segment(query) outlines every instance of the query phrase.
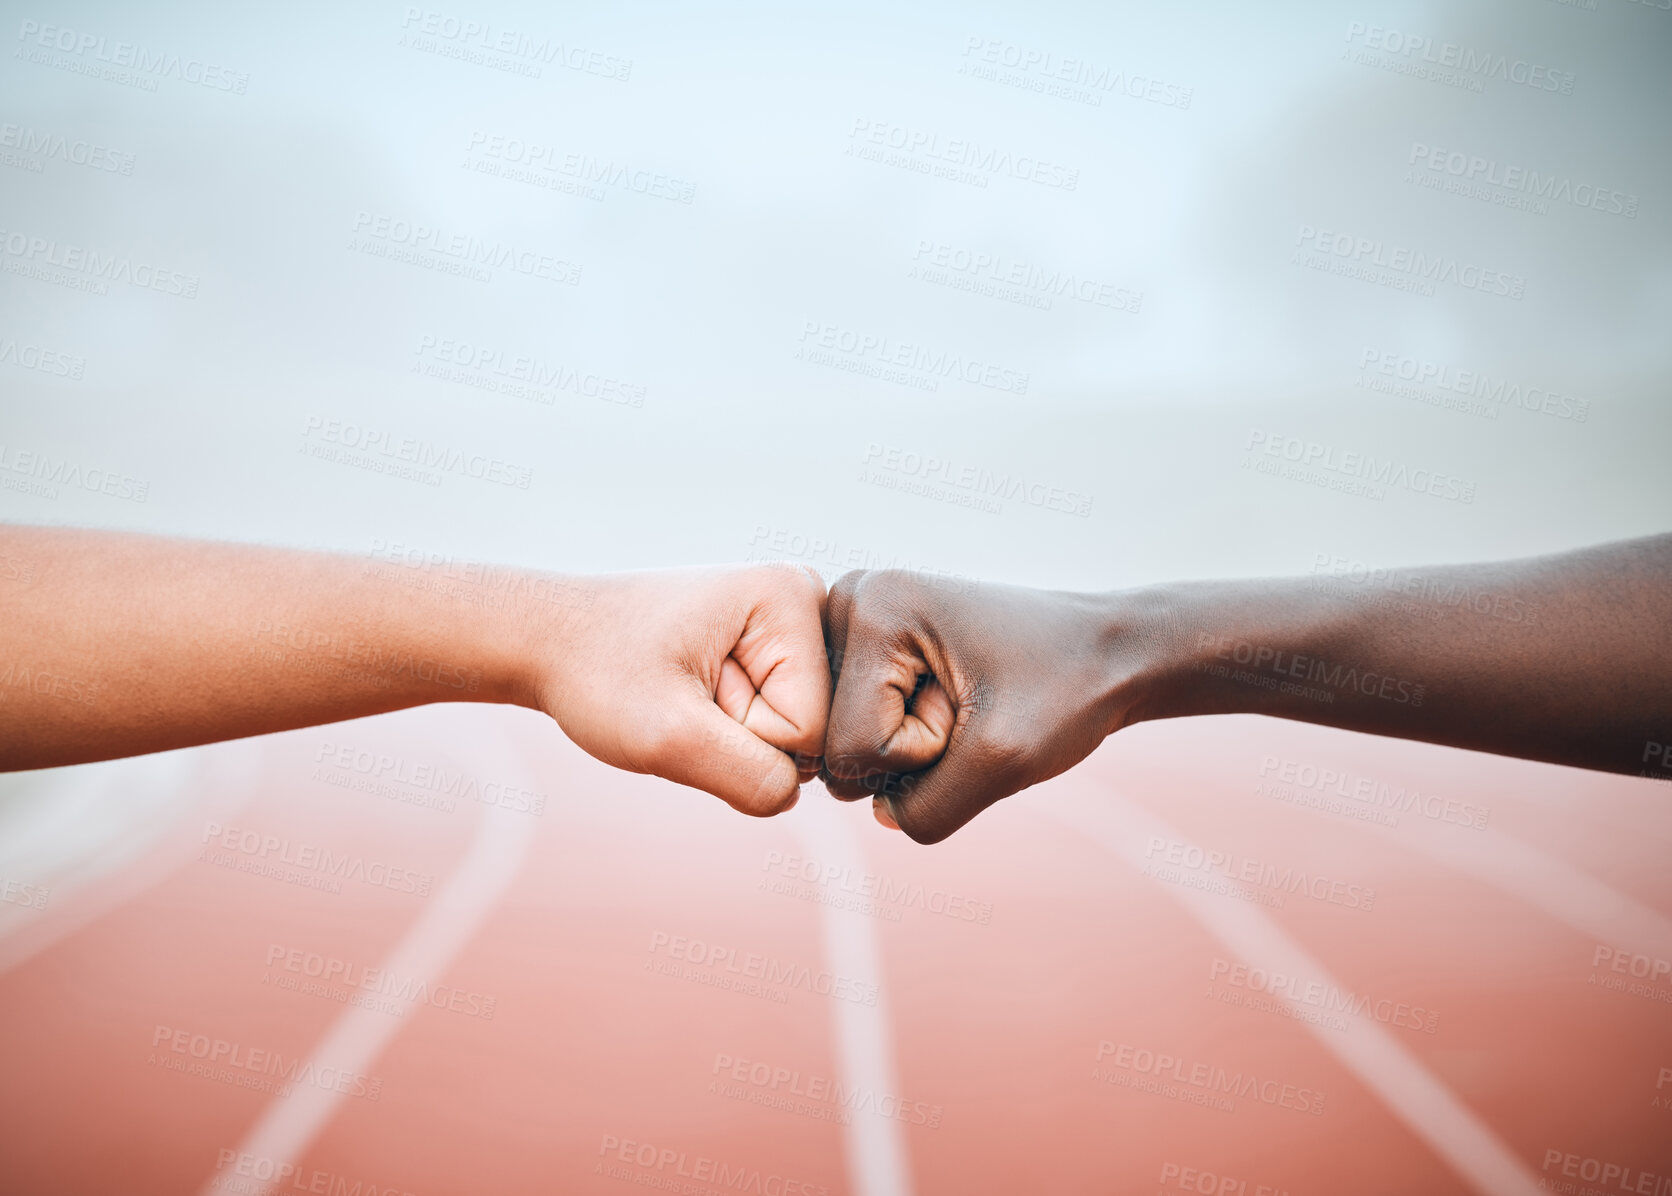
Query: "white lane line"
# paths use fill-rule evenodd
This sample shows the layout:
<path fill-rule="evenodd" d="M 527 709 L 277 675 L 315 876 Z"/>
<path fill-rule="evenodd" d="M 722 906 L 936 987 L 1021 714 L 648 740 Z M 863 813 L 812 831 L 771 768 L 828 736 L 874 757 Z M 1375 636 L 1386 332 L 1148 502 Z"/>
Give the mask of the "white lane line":
<path fill-rule="evenodd" d="M 844 1131 L 844 1146 L 851 1189 L 855 1196 L 911 1196 L 909 1157 L 901 1123 L 876 1111 L 884 1094 L 899 1095 L 892 1040 L 892 1023 L 886 979 L 872 919 L 820 902 L 824 960 L 831 974 L 874 985 L 879 995 L 875 1007 L 868 1008 L 851 1001 L 832 1001 L 837 1061 L 847 1091 L 870 1091 L 880 1098 L 853 1110 Z M 836 801 L 815 783 L 803 787 L 803 799 L 790 820 L 802 840 L 805 854 L 858 875 L 865 871 L 866 861 L 851 820 L 859 812 Z"/>
<path fill-rule="evenodd" d="M 383 966 L 387 974 L 418 978 L 431 984 L 439 979 L 516 878 L 533 834 L 533 818 L 492 805 L 484 806 L 477 832 L 460 866 L 435 893 Z M 294 1165 L 327 1124 L 345 1096 L 334 1088 L 298 1083 L 268 1106 L 238 1150 L 271 1161 L 275 1170 Z M 346 1009 L 297 1074 L 316 1075 L 328 1069 L 365 1075 L 420 1002 L 408 1001 L 397 1016 L 357 1006 Z M 497 726 L 485 725 L 472 739 L 475 757 L 495 755 L 495 771 L 526 774 L 522 754 Z M 201 1189 L 201 1196 L 224 1196 L 213 1174 Z M 518 781 L 527 790 L 539 788 L 524 777 Z"/>
<path fill-rule="evenodd" d="M 1548 854 L 1499 830 L 1481 836 L 1478 843 L 1442 833 L 1447 828 L 1437 827 L 1400 842 L 1444 865 L 1513 896 L 1603 945 L 1630 950 L 1662 959 L 1672 959 L 1672 919 L 1614 888 L 1565 860 Z"/>
<path fill-rule="evenodd" d="M 1324 1048 L 1384 1102 L 1403 1123 L 1477 1190 L 1489 1196 L 1534 1196 L 1541 1191 L 1536 1174 L 1482 1120 L 1379 1023 L 1355 1021 L 1346 1035 L 1296 1018 Z M 1232 953 L 1248 964 L 1344 989 L 1311 955 L 1256 906 L 1179 886 L 1161 886 Z M 1153 838 L 1189 843 L 1187 839 L 1141 805 L 1110 795 L 1104 811 L 1087 804 L 1038 805 L 1041 812 L 1094 839 L 1140 873 L 1145 865 L 1144 846 Z M 1285 997 L 1298 1012 L 1305 1012 L 1298 1001 Z"/>
<path fill-rule="evenodd" d="M 244 740 L 27 774 L 0 819 L 0 878 L 24 881 L 48 890 L 46 910 L 0 905 L 0 973 L 10 971 L 174 875 L 200 851 L 202 829 L 207 822 L 230 823 L 254 795 L 265 758 L 264 740 Z"/>

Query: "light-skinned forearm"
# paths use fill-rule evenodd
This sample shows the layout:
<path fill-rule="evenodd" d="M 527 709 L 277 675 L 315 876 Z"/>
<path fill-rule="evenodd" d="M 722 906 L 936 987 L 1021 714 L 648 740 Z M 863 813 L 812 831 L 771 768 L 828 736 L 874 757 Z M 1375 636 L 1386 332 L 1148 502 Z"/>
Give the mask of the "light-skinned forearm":
<path fill-rule="evenodd" d="M 0 525 L 0 699 L 0 769 L 23 769 L 73 764 L 354 718 L 437 701 L 509 702 L 534 706 L 527 604 L 459 587 L 413 584 L 398 566 L 331 554 L 97 531 Z"/>

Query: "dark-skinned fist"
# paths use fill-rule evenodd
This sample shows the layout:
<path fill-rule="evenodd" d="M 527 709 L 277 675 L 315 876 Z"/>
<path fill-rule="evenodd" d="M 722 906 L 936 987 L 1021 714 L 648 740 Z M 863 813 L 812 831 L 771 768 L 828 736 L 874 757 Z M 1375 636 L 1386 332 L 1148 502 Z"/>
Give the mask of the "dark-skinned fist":
<path fill-rule="evenodd" d="M 981 583 L 960 583 L 893 570 L 850 572 L 831 589 L 825 610 L 825 631 L 835 685 L 820 775 L 833 795 L 846 800 L 872 796 L 878 819 L 925 845 L 943 840 L 997 800 L 1065 771 L 1092 751 L 1127 718 L 1123 633 L 1106 597 Z"/>

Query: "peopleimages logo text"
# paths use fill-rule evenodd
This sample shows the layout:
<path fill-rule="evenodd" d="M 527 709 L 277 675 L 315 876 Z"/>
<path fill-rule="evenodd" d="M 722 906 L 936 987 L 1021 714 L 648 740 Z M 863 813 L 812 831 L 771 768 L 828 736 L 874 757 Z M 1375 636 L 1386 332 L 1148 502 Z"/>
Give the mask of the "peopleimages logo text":
<path fill-rule="evenodd" d="M 287 1057 L 280 1051 L 254 1047 L 156 1023 L 151 1041 L 153 1047 L 223 1067 L 232 1071 L 273 1077 L 285 1085 L 305 1085 L 346 1095 L 378 1100 L 383 1086 L 383 1079 L 295 1056 Z"/>
<path fill-rule="evenodd" d="M 223 1148 L 218 1153 L 216 1167 L 217 1177 L 210 1180 L 209 1187 L 221 1187 L 233 1193 L 258 1193 L 262 1196 L 279 1196 L 280 1191 L 338 1196 L 414 1196 L 404 1189 L 367 1182 L 357 1174 L 352 1181 L 344 1174 L 314 1168 L 302 1169 L 296 1164 L 249 1152 Z"/>
<path fill-rule="evenodd" d="M 1188 870 L 1219 874 L 1232 881 L 1291 894 L 1300 894 L 1316 900 L 1355 909 L 1373 909 L 1376 893 L 1374 889 L 1291 866 L 1283 866 L 1230 852 L 1203 848 L 1182 840 L 1169 840 L 1160 836 L 1151 836 L 1145 850 L 1145 859 Z"/>
<path fill-rule="evenodd" d="M 1264 757 L 1259 772 L 1260 777 L 1298 788 L 1336 796 L 1397 813 L 1415 813 L 1428 819 L 1476 829 L 1485 829 L 1490 815 L 1490 807 L 1459 799 L 1421 791 L 1414 787 L 1392 784 L 1338 769 L 1322 767 L 1269 755 Z"/>
<path fill-rule="evenodd" d="M 974 57 L 981 62 L 1086 88 L 1093 94 L 1115 92 L 1168 107 L 1189 109 L 1194 89 L 1140 74 L 1134 74 L 1075 56 L 1066 56 L 996 38 L 972 35 L 965 38 L 964 58 Z"/>
<path fill-rule="evenodd" d="M 306 870 L 316 870 L 335 879 L 361 881 L 372 886 L 429 897 L 433 876 L 323 846 L 250 830 L 225 827 L 215 822 L 207 822 L 201 837 L 202 843 L 266 863 L 280 863 Z"/>
<path fill-rule="evenodd" d="M 867 332 L 809 319 L 804 321 L 800 341 L 804 349 L 818 349 L 938 378 L 955 378 L 968 384 L 1017 395 L 1026 395 L 1030 379 L 1028 373 L 953 351 L 933 348 L 917 342 L 901 341 L 886 335 Z"/>
<path fill-rule="evenodd" d="M 1468 503 L 1474 502 L 1476 483 L 1427 469 L 1412 469 L 1400 462 L 1355 451 L 1338 452 L 1334 447 L 1277 432 L 1250 429 L 1246 451 L 1279 458 L 1300 466 L 1314 468 L 1371 483 Z"/>
<path fill-rule="evenodd" d="M 374 242 L 414 252 L 437 254 L 465 265 L 508 270 L 525 276 L 568 285 L 579 285 L 582 270 L 579 263 L 500 240 L 488 241 L 469 233 L 445 230 L 435 226 L 360 209 L 356 215 L 351 232 Z"/>
<path fill-rule="evenodd" d="M 1032 506 L 1085 516 L 1090 515 L 1092 496 L 1054 486 L 1016 474 L 999 473 L 970 464 L 871 442 L 867 448 L 862 463 L 867 466 L 911 477 L 919 477 L 928 482 L 1004 499 L 1016 499 Z"/>
<path fill-rule="evenodd" d="M 966 138 L 944 138 L 937 132 L 911 128 L 890 121 L 856 117 L 848 136 L 857 144 L 879 147 L 993 175 L 1000 175 L 1060 190 L 1077 190 L 1080 171 L 1027 154 Z"/>
<path fill-rule="evenodd" d="M 462 47 L 526 59 L 530 63 L 552 65 L 625 83 L 629 81 L 634 64 L 632 60 L 576 44 L 472 19 L 463 18 L 439 11 L 412 6 L 405 9 L 400 27 L 410 33 L 427 35 Z"/>
<path fill-rule="evenodd" d="M 1437 42 L 1428 36 L 1355 21 L 1349 24 L 1346 40 L 1376 51 L 1396 56 L 1411 62 L 1454 70 L 1484 79 L 1494 79 L 1543 91 L 1572 95 L 1574 83 L 1573 73 L 1523 59 L 1512 59 L 1507 55 L 1447 41 Z"/>
<path fill-rule="evenodd" d="M 920 239 L 912 256 L 913 262 L 965 275 L 986 282 L 1015 287 L 1024 292 L 1051 297 L 1067 297 L 1081 302 L 1136 314 L 1140 309 L 1144 294 L 1066 270 L 1049 269 L 1030 262 L 1007 258 L 1002 254 L 974 251 L 948 243 Z"/>
<path fill-rule="evenodd" d="M 580 152 L 562 152 L 556 147 L 478 129 L 471 132 L 467 150 L 513 165 L 564 176 L 580 183 L 613 186 L 644 195 L 689 205 L 694 200 L 695 184 L 663 172 L 637 168 L 609 157 L 603 159 Z"/>
<path fill-rule="evenodd" d="M 273 942 L 266 951 L 265 962 L 268 968 L 333 985 L 394 998 L 400 1002 L 420 1004 L 491 1020 L 496 1010 L 496 997 L 378 967 L 373 967 Z"/>
<path fill-rule="evenodd" d="M 50 488 L 60 485 L 141 503 L 148 500 L 149 481 L 120 473 L 87 465 L 67 458 L 55 457 L 34 449 L 20 449 L 0 443 L 0 484 L 15 489 L 3 475 L 10 473 L 37 480 L 44 485 L 38 488 L 49 491 L 43 496 L 55 498 L 57 493 Z"/>
<path fill-rule="evenodd" d="M 1583 422 L 1588 419 L 1590 404 L 1588 399 L 1517 381 L 1476 369 L 1467 369 L 1367 346 L 1363 349 L 1359 366 L 1361 375 L 1373 374 L 1385 379 L 1444 391 L 1469 398 L 1483 399 L 1499 407 L 1514 407 L 1527 411 Z M 1367 388 L 1375 390 L 1386 388 L 1372 380 Z"/>
<path fill-rule="evenodd" d="M 174 79 L 211 89 L 244 95 L 251 77 L 246 73 L 177 54 L 157 51 L 126 41 L 112 41 L 103 36 L 24 18 L 17 39 L 26 45 L 130 69 L 141 75 Z"/>
<path fill-rule="evenodd" d="M 98 171 L 126 175 L 132 175 L 135 161 L 133 154 L 80 138 L 72 139 L 58 133 L 8 123 L 0 125 L 0 148 L 17 150 L 21 153 L 47 159 L 54 159 Z"/>
<path fill-rule="evenodd" d="M 1231 1072 L 1222 1066 L 1189 1060 L 1129 1044 L 1101 1040 L 1093 1057 L 1099 1069 L 1109 1066 L 1147 1076 L 1162 1078 L 1217 1094 L 1257 1100 L 1261 1103 L 1316 1115 L 1324 1111 L 1326 1098 L 1323 1092 L 1243 1071 Z M 1103 1078 L 1095 1072 L 1093 1078 Z"/>
<path fill-rule="evenodd" d="M 1252 992 L 1269 994 L 1298 1004 L 1371 1019 L 1381 1023 L 1432 1034 L 1437 1031 L 1439 1015 L 1437 1011 L 1407 1002 L 1384 998 L 1378 999 L 1319 980 L 1303 980 L 1297 977 L 1216 957 L 1209 967 L 1209 981 Z"/>
<path fill-rule="evenodd" d="M 1355 692 L 1417 707 L 1422 705 L 1425 694 L 1424 685 L 1337 662 L 1333 665 L 1323 659 L 1208 631 L 1198 631 L 1197 650 L 1220 660 L 1248 666 L 1256 670 L 1267 670 L 1276 675 L 1324 685 L 1335 691 Z"/>
<path fill-rule="evenodd" d="M 940 1126 L 944 1107 L 861 1086 L 853 1086 L 818 1074 L 805 1074 L 797 1069 L 717 1053 L 711 1075 L 772 1093 L 804 1098 L 810 1102 L 827 1103 L 845 1111 L 867 1113 L 933 1129 Z"/>
<path fill-rule="evenodd" d="M 321 443 L 354 451 L 374 460 L 381 457 L 424 469 L 455 473 L 463 476 L 525 490 L 531 486 L 532 469 L 480 454 L 466 454 L 456 449 L 411 437 L 398 436 L 386 430 L 310 414 L 305 420 L 303 432 L 304 441 L 314 437 Z"/>
<path fill-rule="evenodd" d="M 0 230 L 0 254 L 29 266 L 45 265 L 83 274 L 102 283 L 125 283 L 144 289 L 188 299 L 197 297 L 201 280 L 199 276 L 164 267 L 117 252 L 107 252 L 89 243 L 69 243 L 16 230 Z"/>
<path fill-rule="evenodd" d="M 605 1159 L 635 1165 L 643 1170 L 636 1175 L 625 1168 L 596 1169 L 614 1178 L 668 1191 L 708 1193 L 714 1189 L 695 1186 L 713 1184 L 721 1189 L 762 1196 L 831 1196 L 828 1187 L 743 1164 L 733 1165 L 706 1155 L 691 1156 L 687 1151 L 664 1147 L 659 1149 L 652 1143 L 605 1133 L 601 1138 L 598 1154 Z M 696 1181 L 683 1186 L 676 1186 L 675 1179 Z"/>
<path fill-rule="evenodd" d="M 1569 176 L 1546 173 L 1474 154 L 1413 141 L 1407 164 L 1469 183 L 1495 187 L 1540 199 L 1632 218 L 1637 216 L 1640 201 L 1638 195 L 1586 181 L 1576 182 Z"/>
<path fill-rule="evenodd" d="M 1516 300 L 1525 298 L 1526 278 L 1441 254 L 1435 254 L 1400 246 L 1391 246 L 1382 240 L 1319 228 L 1310 224 L 1301 224 L 1295 242 L 1299 248 L 1336 258 L 1360 268 L 1377 268 L 1430 284 L 1448 283 L 1484 293 Z"/>

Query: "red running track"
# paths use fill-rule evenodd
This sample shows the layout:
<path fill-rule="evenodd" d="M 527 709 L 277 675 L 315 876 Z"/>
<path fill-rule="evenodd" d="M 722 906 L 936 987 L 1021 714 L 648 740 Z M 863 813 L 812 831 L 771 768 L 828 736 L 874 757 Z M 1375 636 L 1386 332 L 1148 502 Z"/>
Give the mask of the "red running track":
<path fill-rule="evenodd" d="M 597 765 L 542 720 L 516 709 L 440 707 L 99 768 L 115 803 L 146 785 L 171 785 L 169 815 L 120 866 L 31 877 L 49 892 L 37 910 L 15 882 L 0 927 L 0 1190 L 9 1193 L 602 1193 L 1217 1193 L 1672 1192 L 1672 787 L 1248 717 L 1184 720 L 1125 731 L 1070 774 L 1000 804 L 943 845 L 922 849 L 810 785 L 791 814 L 748 821 L 701 794 Z M 96 774 L 72 769 L 38 778 L 39 803 L 69 799 Z"/>

